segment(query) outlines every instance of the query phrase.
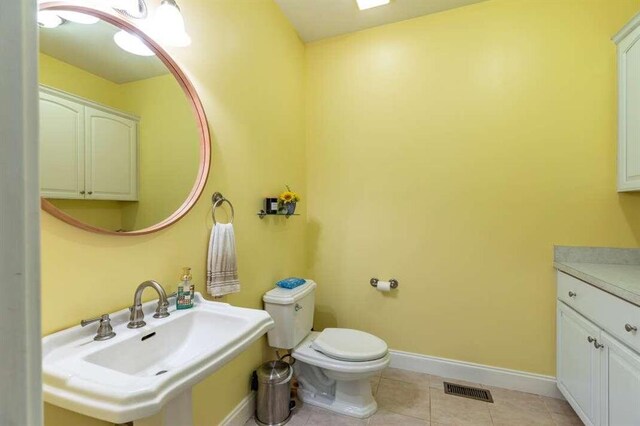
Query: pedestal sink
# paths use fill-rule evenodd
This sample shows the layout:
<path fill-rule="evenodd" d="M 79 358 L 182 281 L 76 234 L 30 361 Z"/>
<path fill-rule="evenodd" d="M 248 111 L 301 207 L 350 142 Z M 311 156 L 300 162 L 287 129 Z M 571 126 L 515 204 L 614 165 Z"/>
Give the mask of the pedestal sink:
<path fill-rule="evenodd" d="M 236 307 L 223 303 L 207 301 L 197 292 L 194 309 L 180 310 L 171 309 L 169 318 L 153 319 L 156 301 L 149 302 L 143 305 L 147 326 L 136 329 L 128 329 L 129 311 L 125 309 L 111 315 L 115 337 L 105 341 L 94 341 L 95 327 L 91 326 L 84 328 L 77 326 L 43 337 L 43 388 L 45 401 L 63 408 L 113 423 L 156 424 L 189 424 L 191 417 L 191 388 L 239 354 L 273 327 L 274 322 L 265 311 Z"/>

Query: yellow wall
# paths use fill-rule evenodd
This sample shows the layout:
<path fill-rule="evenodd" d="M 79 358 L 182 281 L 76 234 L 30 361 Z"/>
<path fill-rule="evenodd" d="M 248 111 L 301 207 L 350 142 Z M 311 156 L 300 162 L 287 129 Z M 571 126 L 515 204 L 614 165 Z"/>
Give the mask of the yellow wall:
<path fill-rule="evenodd" d="M 192 265 L 199 289 L 203 291 L 205 244 L 211 226 L 209 194 L 219 189 L 234 202 L 243 292 L 228 298 L 232 304 L 259 308 L 261 295 L 278 277 L 307 274 L 318 281 L 317 326 L 337 325 L 370 331 L 385 339 L 391 348 L 546 374 L 554 375 L 554 278 L 552 266 L 552 244 L 637 246 L 640 235 L 640 196 L 615 193 L 615 48 L 609 38 L 640 8 L 640 0 L 492 1 L 308 45 L 306 50 L 273 2 L 261 0 L 189 0 L 183 8 L 194 44 L 173 52 L 200 92 L 211 126 L 214 147 L 212 174 L 202 200 L 184 220 L 159 233 L 137 238 L 105 237 L 82 232 L 43 214 L 43 327 L 46 334 L 72 325 L 81 319 L 128 306 L 136 284 L 148 278 L 158 279 L 170 290 L 182 265 Z M 215 425 L 248 393 L 247 376 L 268 352 L 263 340 L 194 389 L 195 425 Z M 302 215 L 288 220 L 256 219 L 261 197 L 278 192 L 284 182 L 303 191 Z M 48 405 L 47 425 L 104 424 Z M 376 293 L 367 282 L 372 276 L 400 279 L 400 290 L 387 295 Z"/>
<path fill-rule="evenodd" d="M 193 187 L 197 175 L 199 160 L 198 128 L 191 108 L 183 91 L 171 74 L 156 77 L 120 85 L 122 108 L 127 111 L 132 111 L 141 118 L 139 129 L 139 191 L 137 203 L 127 203 L 123 211 L 123 227 L 129 230 L 146 228 L 163 220 L 180 207 Z"/>
<path fill-rule="evenodd" d="M 391 348 L 555 376 L 555 292 L 552 245 L 637 246 L 640 235 L 640 197 L 615 192 L 616 117 L 616 79 L 615 46 L 610 39 L 640 8 L 638 0 L 492 1 L 369 30 L 307 45 L 308 78 L 307 155 L 308 256 L 311 275 L 319 282 L 317 326 L 337 325 L 370 331 L 386 340 Z M 376 292 L 367 284 L 371 277 L 400 279 L 399 291 L 384 295 Z"/>
<path fill-rule="evenodd" d="M 118 84 L 95 75 L 45 54 L 39 53 L 39 82 L 45 85 L 115 108 L 119 108 L 120 104 L 120 90 Z"/>
<path fill-rule="evenodd" d="M 123 228 L 122 216 L 124 203 L 119 201 L 95 200 L 50 199 L 48 199 L 53 205 L 67 214 L 85 223 L 105 229 L 112 230 L 118 230 Z"/>
<path fill-rule="evenodd" d="M 192 266 L 198 291 L 204 291 L 204 263 L 210 226 L 210 196 L 215 191 L 222 191 L 234 204 L 236 212 L 235 224 L 242 293 L 226 298 L 233 304 L 258 308 L 262 306 L 261 296 L 280 277 L 304 274 L 305 208 L 300 206 L 302 215 L 288 220 L 281 218 L 259 219 L 256 215 L 263 197 L 279 192 L 286 182 L 299 191 L 305 187 L 304 164 L 304 47 L 274 2 L 259 0 L 190 0 L 181 5 L 193 43 L 189 48 L 171 50 L 173 56 L 187 71 L 202 99 L 209 121 L 213 139 L 212 172 L 202 198 L 191 212 L 178 223 L 158 233 L 140 237 L 111 237 L 92 234 L 73 228 L 44 213 L 42 219 L 42 310 L 43 332 L 47 334 L 76 324 L 82 319 L 129 306 L 138 283 L 150 278 L 158 280 L 170 291 L 177 283 L 181 266 Z M 196 426 L 218 424 L 249 391 L 249 373 L 262 361 L 266 350 L 264 342 L 258 342 L 249 350 L 194 388 L 194 413 Z M 106 424 L 46 404 L 45 414 L 47 426 L 102 425 Z"/>

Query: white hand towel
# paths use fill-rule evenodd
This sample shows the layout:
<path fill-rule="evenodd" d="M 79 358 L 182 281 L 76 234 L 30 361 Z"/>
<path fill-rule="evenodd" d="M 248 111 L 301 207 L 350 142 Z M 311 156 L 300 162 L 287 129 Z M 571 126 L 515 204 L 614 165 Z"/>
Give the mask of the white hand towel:
<path fill-rule="evenodd" d="M 228 223 L 226 224 L 215 224 L 212 230 L 210 238 L 208 255 L 207 270 L 207 290 L 209 294 L 215 297 L 219 297 L 228 294 L 240 292 L 240 283 L 238 279 L 236 251 L 235 246 L 235 238 L 232 224 Z"/>

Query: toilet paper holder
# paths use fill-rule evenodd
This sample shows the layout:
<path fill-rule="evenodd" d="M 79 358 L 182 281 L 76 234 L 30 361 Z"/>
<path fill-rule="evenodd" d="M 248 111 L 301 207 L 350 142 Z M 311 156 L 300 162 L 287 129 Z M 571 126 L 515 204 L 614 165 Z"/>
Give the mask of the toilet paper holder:
<path fill-rule="evenodd" d="M 391 288 L 394 289 L 398 288 L 399 284 L 398 280 L 392 278 L 392 279 L 389 280 Z M 376 287 L 377 287 L 378 281 L 379 281 L 378 278 L 371 278 L 370 283 L 371 286 Z"/>

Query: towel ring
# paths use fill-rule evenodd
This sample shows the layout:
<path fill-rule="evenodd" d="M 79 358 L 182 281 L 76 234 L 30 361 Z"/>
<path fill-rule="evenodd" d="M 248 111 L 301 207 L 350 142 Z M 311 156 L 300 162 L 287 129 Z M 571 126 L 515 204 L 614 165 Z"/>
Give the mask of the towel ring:
<path fill-rule="evenodd" d="M 227 223 L 233 223 L 235 214 L 233 204 L 227 199 L 219 192 L 215 192 L 212 196 L 212 205 L 213 203 L 212 212 L 212 217 L 214 224 L 218 224 L 217 223 L 215 215 L 216 208 L 220 207 L 225 201 L 229 206 L 231 210 L 231 220 Z"/>

